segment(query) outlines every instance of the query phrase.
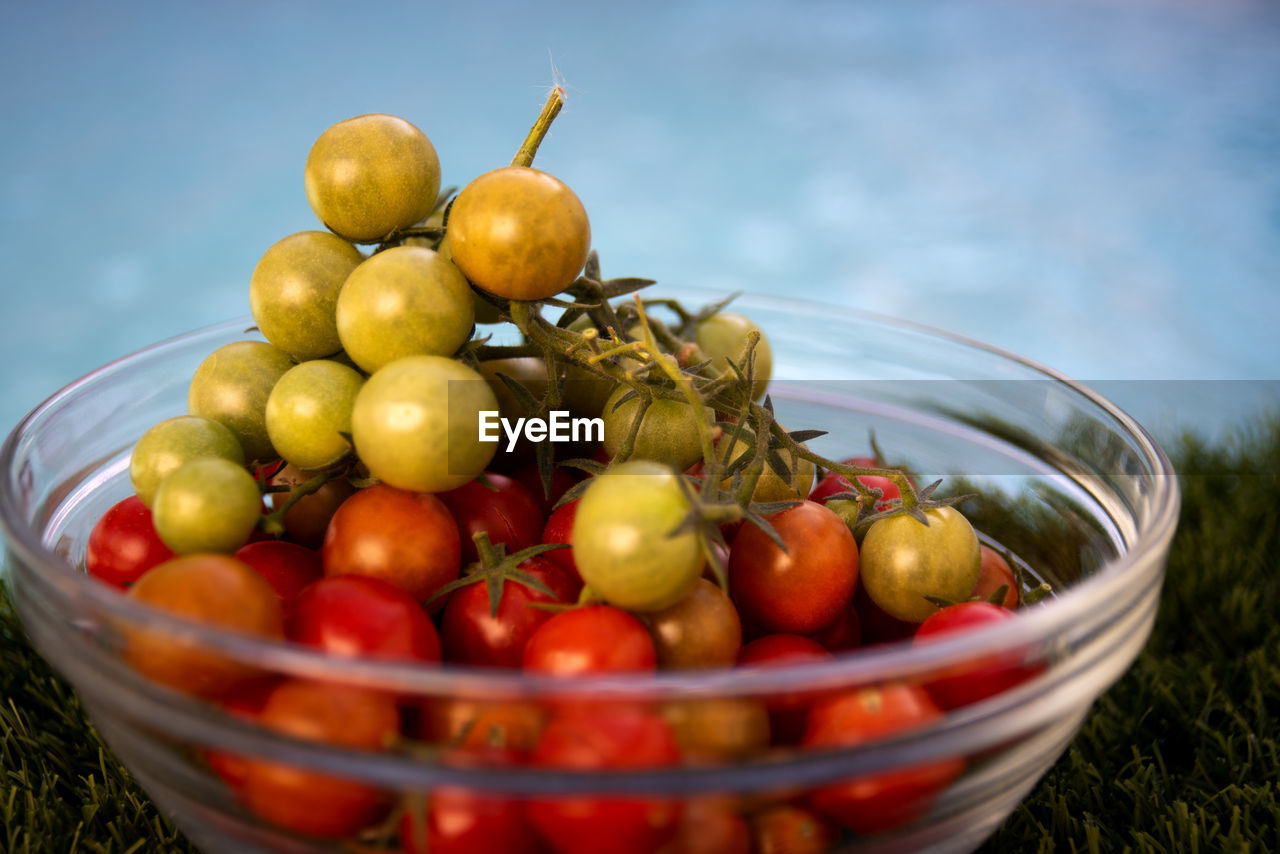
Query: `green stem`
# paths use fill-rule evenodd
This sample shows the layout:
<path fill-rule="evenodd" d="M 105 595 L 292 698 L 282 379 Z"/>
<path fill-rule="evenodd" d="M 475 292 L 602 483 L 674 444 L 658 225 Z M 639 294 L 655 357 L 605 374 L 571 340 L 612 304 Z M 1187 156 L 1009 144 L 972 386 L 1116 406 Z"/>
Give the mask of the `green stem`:
<path fill-rule="evenodd" d="M 552 89 L 538 117 L 512 161 L 511 166 L 530 167 L 540 145 L 554 120 L 564 105 L 564 92 L 561 87 L 557 86 Z"/>

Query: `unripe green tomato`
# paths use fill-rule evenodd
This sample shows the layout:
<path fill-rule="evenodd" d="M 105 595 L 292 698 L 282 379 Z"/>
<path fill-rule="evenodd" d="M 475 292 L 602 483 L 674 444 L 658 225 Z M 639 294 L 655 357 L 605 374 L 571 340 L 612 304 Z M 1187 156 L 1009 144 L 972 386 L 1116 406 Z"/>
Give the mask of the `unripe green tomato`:
<path fill-rule="evenodd" d="M 977 582 L 981 561 L 980 541 L 968 520 L 951 506 L 923 510 L 929 522 L 927 526 L 906 514 L 892 516 L 873 522 L 860 545 L 860 580 L 868 595 L 883 611 L 898 619 L 916 623 L 922 622 L 940 608 L 925 595 L 957 603 L 968 598 Z"/>
<path fill-rule="evenodd" d="M 267 340 L 299 361 L 322 358 L 341 350 L 335 315 L 339 292 L 350 273 L 365 259 L 362 253 L 349 242 L 329 232 L 305 231 L 288 236 L 271 246 L 255 266 L 250 283 L 250 308 L 256 324 Z"/>
<path fill-rule="evenodd" d="M 633 460 L 617 465 L 593 480 L 580 499 L 572 531 L 575 561 L 580 574 L 593 593 L 618 608 L 641 612 L 657 611 L 676 604 L 693 590 L 701 576 L 704 559 L 696 530 L 689 529 L 673 534 L 690 513 L 691 503 L 672 468 L 650 460 Z"/>
<path fill-rule="evenodd" d="M 474 323 L 474 298 L 470 286 L 455 266 L 432 250 L 416 246 L 400 246 L 375 254 L 359 266 L 348 278 L 337 299 L 336 314 L 337 329 L 344 351 L 365 372 L 372 373 L 393 360 L 414 355 L 451 356 L 470 336 Z"/>
<path fill-rule="evenodd" d="M 729 366 L 730 361 L 737 365 L 746 354 L 749 333 L 761 331 L 756 324 L 744 316 L 732 313 L 719 312 L 698 324 L 695 335 L 695 340 L 704 357 L 711 360 L 713 370 L 720 374 L 733 371 Z M 764 395 L 772 375 L 773 361 L 771 348 L 767 339 L 762 334 L 755 348 L 752 390 L 753 399 L 760 400 Z"/>
<path fill-rule="evenodd" d="M 287 353 L 267 343 L 258 341 L 238 341 L 220 347 L 208 356 L 197 369 L 188 390 L 188 413 L 218 421 L 231 430 L 241 444 L 246 462 L 269 462 L 279 457 L 270 442 L 265 423 L 266 400 L 278 379 L 296 363 Z"/>
<path fill-rule="evenodd" d="M 354 369 L 334 361 L 312 359 L 288 370 L 275 385 L 266 404 L 266 425 L 271 442 L 283 459 L 304 470 L 321 469 L 341 459 L 351 451 L 351 443 L 342 435 L 351 431 L 351 413 L 355 398 L 365 379 Z"/>
<path fill-rule="evenodd" d="M 335 233 L 354 242 L 375 242 L 400 229 L 414 225 L 431 212 L 440 189 L 441 171 L 437 154 L 426 134 L 404 119 L 386 114 L 369 114 L 348 119 L 331 126 L 317 139 L 308 155 L 304 171 L 304 185 L 308 201 L 319 220 Z"/>
<path fill-rule="evenodd" d="M 358 393 L 352 412 L 352 434 L 358 455 L 375 477 L 392 486 L 419 492 L 439 492 L 453 489 L 478 477 L 493 458 L 499 443 L 479 441 L 480 411 L 498 411 L 498 402 L 485 380 L 477 372 L 458 361 L 442 356 L 409 356 L 387 364 L 372 375 Z"/>
<path fill-rule="evenodd" d="M 529 167 L 508 166 L 485 173 L 463 188 L 449 212 L 448 234 L 453 260 L 473 284 L 489 292 L 509 299 L 532 300 L 545 299 L 563 290 L 576 278 L 586 261 L 590 247 L 590 226 L 584 206 L 570 188 L 551 175 Z"/>
<path fill-rule="evenodd" d="M 130 461 L 130 478 L 135 492 L 144 505 L 150 507 L 157 486 L 163 478 L 186 462 L 203 457 L 220 457 L 242 466 L 246 461 L 239 442 L 230 430 L 219 422 L 198 416 L 186 415 L 165 419 L 147 430 L 134 446 Z"/>
<path fill-rule="evenodd" d="M 790 478 L 786 479 L 767 460 L 752 494 L 752 500 L 758 502 L 771 502 L 803 500 L 813 488 L 816 470 L 812 462 L 796 455 L 788 450 L 780 450 L 779 455 L 790 469 Z M 744 428 L 744 437 L 729 444 L 726 450 L 717 449 L 717 454 L 729 465 L 745 454 L 755 453 L 751 437 L 746 435 L 748 431 Z M 722 483 L 722 488 L 729 489 L 733 478 L 726 478 Z"/>
<path fill-rule="evenodd" d="M 158 535 L 171 550 L 180 555 L 206 552 L 233 553 L 247 542 L 262 513 L 264 505 L 258 484 L 245 468 L 223 458 L 207 457 L 187 462 L 164 478 L 156 489 L 153 502 L 153 521 Z"/>
<path fill-rule="evenodd" d="M 644 413 L 635 442 L 632 457 L 666 463 L 681 471 L 687 468 L 703 457 L 698 421 L 699 413 L 687 401 L 655 398 Z M 618 404 L 630 388 L 621 384 L 606 401 L 602 415 L 604 422 L 604 450 L 611 456 L 617 455 L 625 442 L 639 411 L 640 397 L 635 397 Z M 709 409 L 703 408 L 702 415 L 709 426 L 714 416 Z"/>

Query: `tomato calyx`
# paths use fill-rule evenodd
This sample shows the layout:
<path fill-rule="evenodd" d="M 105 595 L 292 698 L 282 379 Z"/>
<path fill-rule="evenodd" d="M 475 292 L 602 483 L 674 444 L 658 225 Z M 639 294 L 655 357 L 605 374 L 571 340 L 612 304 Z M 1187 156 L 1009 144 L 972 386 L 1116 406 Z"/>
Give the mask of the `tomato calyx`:
<path fill-rule="evenodd" d="M 850 527 L 855 530 L 864 530 L 877 521 L 902 515 L 908 515 L 926 527 L 930 524 L 925 511 L 953 506 L 976 495 L 971 493 L 935 499 L 933 495 L 943 481 L 939 479 L 913 493 L 904 492 L 902 498 L 881 502 L 885 507 L 879 511 L 874 509 L 881 495 L 879 488 L 867 488 L 867 493 L 862 494 L 851 491 L 838 492 L 827 497 L 827 501 L 850 500 L 858 502 L 859 514 Z"/>
<path fill-rule="evenodd" d="M 426 602 L 428 606 L 457 590 L 483 581 L 486 585 L 491 616 L 496 616 L 502 599 L 504 585 L 508 580 L 517 583 L 557 600 L 557 594 L 541 580 L 520 568 L 525 562 L 546 552 L 570 547 L 566 544 L 558 543 L 532 545 L 507 556 L 505 543 L 492 544 L 486 532 L 480 531 L 473 535 L 480 560 L 468 566 L 462 576 L 440 587 Z"/>

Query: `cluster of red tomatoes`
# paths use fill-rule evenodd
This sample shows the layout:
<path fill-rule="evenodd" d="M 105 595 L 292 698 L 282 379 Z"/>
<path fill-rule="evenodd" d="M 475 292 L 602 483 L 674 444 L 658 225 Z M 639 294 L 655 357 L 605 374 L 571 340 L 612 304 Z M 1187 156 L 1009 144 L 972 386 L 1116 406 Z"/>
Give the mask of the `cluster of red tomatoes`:
<path fill-rule="evenodd" d="M 210 355 L 191 382 L 189 413 L 157 424 L 135 447 L 129 473 L 135 492 L 101 517 L 87 543 L 86 570 L 151 607 L 240 634 L 305 645 L 339 658 L 408 660 L 426 667 L 493 668 L 561 678 L 693 669 L 778 667 L 824 661 L 868 644 L 914 638 L 915 644 L 1010 617 L 1020 586 L 1006 559 L 983 544 L 958 510 L 933 504 L 874 521 L 859 540 L 836 508 L 849 501 L 850 481 L 831 471 L 815 484 L 813 464 L 763 472 L 751 501 L 793 501 L 761 524 L 726 523 L 713 544 L 691 520 L 705 432 L 715 419 L 671 394 L 642 406 L 608 375 L 579 370 L 581 405 L 605 420 L 598 475 L 558 467 L 548 485 L 532 462 L 494 466 L 495 447 L 476 442 L 477 413 L 510 407 L 510 384 L 461 354 L 485 310 L 500 320 L 565 289 L 586 263 L 590 232 L 576 197 L 556 179 L 521 165 L 494 171 L 463 188 L 443 230 L 435 152 L 418 129 L 392 116 L 368 116 L 341 123 L 320 138 L 306 164 L 307 197 L 329 232 L 300 232 L 272 246 L 254 272 L 250 303 L 265 342 L 238 342 Z M 743 761 L 779 751 L 853 745 L 934 722 L 948 710 L 992 696 L 1037 672 L 1016 658 L 982 661 L 936 678 L 836 691 L 646 703 L 563 698 L 545 703 L 420 697 L 272 674 L 151 627 L 125 626 L 124 655 L 142 674 L 276 732 L 365 751 L 430 749 L 436 762 L 499 767 L 519 763 L 552 769 L 615 770 Z M 868 835 L 914 821 L 963 770 L 963 760 L 941 761 L 764 799 L 575 796 L 517 799 L 453 788 L 398 794 L 261 758 L 213 752 L 201 756 L 252 813 L 275 825 L 313 837 L 352 837 L 404 810 L 395 837 L 405 852 L 797 852 L 826 850 L 845 830 Z M 686 346 L 714 373 L 751 343 L 758 357 L 749 395 L 759 399 L 768 380 L 767 346 L 750 320 L 724 312 L 697 317 Z M 891 508 L 906 480 L 866 476 L 861 482 Z M 354 244 L 380 240 L 423 222 L 413 236 L 366 256 Z M 706 559 L 724 539 L 723 578 Z M 561 380 L 533 359 L 543 387 Z"/>

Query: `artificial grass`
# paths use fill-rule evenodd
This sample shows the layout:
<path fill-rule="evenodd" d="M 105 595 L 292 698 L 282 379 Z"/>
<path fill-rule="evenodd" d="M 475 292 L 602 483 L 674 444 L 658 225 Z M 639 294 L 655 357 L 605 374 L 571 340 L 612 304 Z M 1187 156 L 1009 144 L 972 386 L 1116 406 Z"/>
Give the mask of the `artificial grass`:
<path fill-rule="evenodd" d="M 1272 419 L 1215 446 L 1189 436 L 1170 449 L 1181 478 L 1183 506 L 1154 635 L 1134 666 L 1095 706 L 1074 744 L 984 848 L 982 852 L 1128 852 L 1256 854 L 1280 849 L 1280 521 L 1280 419 Z M 7 586 L 0 580 L 0 846 L 4 852 L 117 852 L 194 850 L 157 811 L 83 718 L 77 698 L 28 645 L 13 613 Z"/>

